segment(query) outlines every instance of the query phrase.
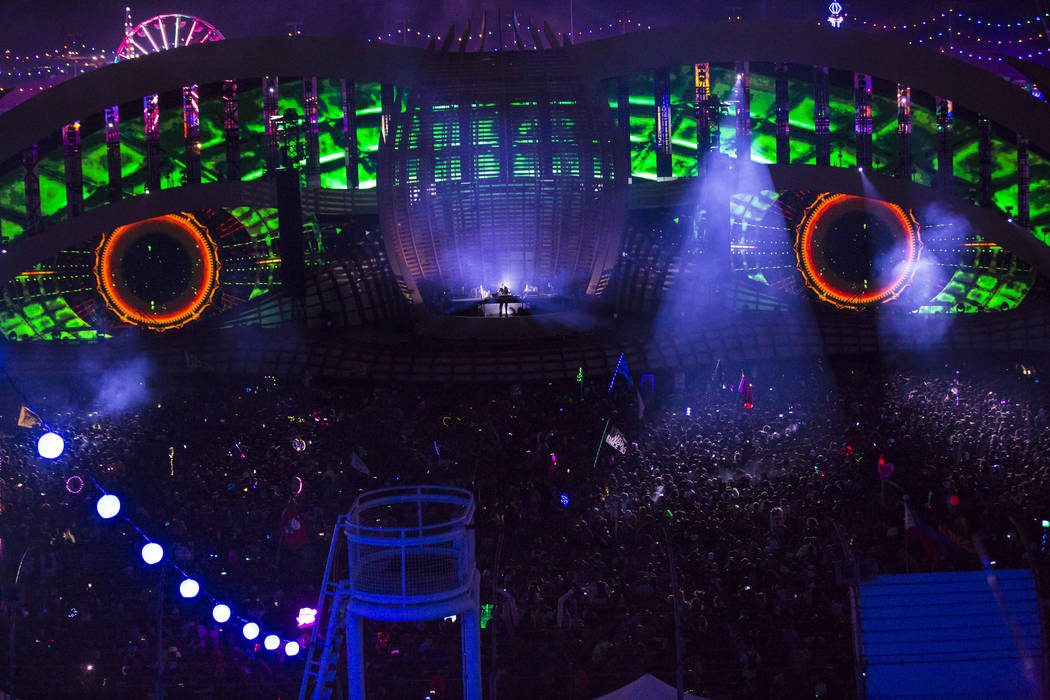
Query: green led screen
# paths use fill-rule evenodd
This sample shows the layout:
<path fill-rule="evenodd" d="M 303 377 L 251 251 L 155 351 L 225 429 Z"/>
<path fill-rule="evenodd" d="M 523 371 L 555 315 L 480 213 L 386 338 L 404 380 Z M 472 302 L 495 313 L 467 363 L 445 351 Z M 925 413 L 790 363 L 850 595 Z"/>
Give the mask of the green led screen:
<path fill-rule="evenodd" d="M 673 175 L 679 177 L 696 175 L 696 135 L 694 66 L 680 66 L 670 70 Z M 632 176 L 656 180 L 654 82 L 652 73 L 629 75 L 630 145 Z M 762 163 L 773 163 L 776 154 L 774 80 L 771 64 L 752 63 L 751 70 L 750 112 L 752 128 L 751 160 Z M 812 77 L 803 78 L 794 70 L 789 79 L 789 116 L 792 164 L 815 164 Z M 873 157 L 875 170 L 892 176 L 897 160 L 897 110 L 895 86 L 874 81 L 872 106 L 873 122 Z M 831 161 L 832 166 L 856 167 L 853 88 L 843 84 L 851 77 L 841 73 L 830 83 Z M 936 170 L 936 122 L 932 97 L 913 94 L 912 129 L 913 180 L 928 186 L 933 183 Z M 955 195 L 964 199 L 972 196 L 978 180 L 978 133 L 974 118 L 957 110 L 954 122 L 954 152 Z M 1017 213 L 1017 149 L 1014 141 L 996 128 L 992 140 L 993 161 L 992 186 L 994 204 L 1005 212 Z M 1031 151 L 1030 212 L 1033 234 L 1050 245 L 1050 160 Z M 735 74 L 731 66 L 711 65 L 711 90 L 727 108 L 720 122 L 720 153 L 736 156 L 735 116 L 740 90 L 734 92 Z M 617 83 L 612 79 L 604 85 L 610 108 L 617 113 Z"/>
<path fill-rule="evenodd" d="M 923 246 L 921 271 L 893 306 L 898 309 L 919 313 L 958 313 L 1011 310 L 1021 303 L 1036 282 L 1036 273 L 1033 268 L 1005 250 L 982 239 L 979 234 L 957 222 L 947 223 L 919 219 Z M 737 194 L 731 201 L 731 259 L 734 272 L 783 293 L 804 293 L 793 247 L 797 228 L 804 212 L 815 198 L 816 193 L 763 191 L 759 193 Z"/>
<path fill-rule="evenodd" d="M 94 272 L 96 239 L 40 262 L 8 282 L 0 299 L 0 331 L 8 340 L 92 340 L 109 337 L 124 326 L 106 310 L 98 291 Z M 275 208 L 259 209 L 240 207 L 227 212 L 223 210 L 204 210 L 191 213 L 216 244 L 221 265 L 218 291 L 207 314 L 218 314 L 279 288 L 278 216 Z"/>
<path fill-rule="evenodd" d="M 318 79 L 319 147 L 322 171 L 322 188 L 346 188 L 347 182 L 345 166 L 341 83 L 338 79 Z M 251 180 L 263 176 L 265 163 L 261 80 L 246 80 L 239 83 L 238 102 L 242 180 Z M 379 84 L 355 84 L 356 129 L 358 150 L 358 173 L 360 188 L 375 188 L 381 109 Z M 224 180 L 226 155 L 221 87 L 201 88 L 199 104 L 202 182 Z M 107 153 L 101 114 L 82 123 L 81 139 L 84 205 L 87 210 L 109 203 Z M 186 165 L 181 93 L 160 94 L 161 187 L 180 187 Z M 142 100 L 120 106 L 120 128 L 123 189 L 127 196 L 145 193 L 145 142 Z M 63 148 L 58 136 L 40 145 L 39 166 L 43 228 L 66 219 L 66 197 Z M 4 243 L 15 241 L 23 234 L 25 213 L 23 170 L 15 158 L 0 175 L 0 231 Z M 302 81 L 282 80 L 279 85 L 280 93 L 279 110 L 294 109 L 302 115 Z"/>

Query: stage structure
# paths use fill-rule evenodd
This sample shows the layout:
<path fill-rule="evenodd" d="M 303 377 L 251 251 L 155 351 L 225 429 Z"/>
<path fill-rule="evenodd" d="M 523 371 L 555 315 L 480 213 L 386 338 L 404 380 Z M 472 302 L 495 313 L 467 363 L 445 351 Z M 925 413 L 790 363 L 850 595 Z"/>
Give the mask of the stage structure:
<path fill-rule="evenodd" d="M 506 283 L 516 293 L 529 286 L 548 293 L 577 297 L 597 294 L 603 274 L 611 272 L 619 252 L 626 209 L 626 149 L 607 103 L 581 74 L 570 52 L 548 37 L 546 43 L 536 31 L 531 47 L 516 39 L 513 50 L 486 51 L 483 40 L 478 51 L 465 51 L 470 35 L 466 32 L 457 53 L 445 48 L 429 51 L 403 108 L 395 110 L 389 132 L 380 142 L 378 207 L 391 261 L 414 301 L 430 303 L 445 296 L 463 297 L 470 288 L 495 289 Z"/>
<path fill-rule="evenodd" d="M 347 665 L 346 698 L 365 698 L 363 618 L 401 622 L 441 619 L 456 615 L 461 627 L 464 699 L 481 700 L 480 617 L 480 576 L 475 565 L 474 502 L 471 492 L 443 486 L 408 486 L 382 489 L 360 494 L 347 515 L 340 516 L 334 531 L 318 606 L 318 621 L 314 629 L 299 699 L 328 700 L 339 684 L 338 663 L 345 646 Z"/>

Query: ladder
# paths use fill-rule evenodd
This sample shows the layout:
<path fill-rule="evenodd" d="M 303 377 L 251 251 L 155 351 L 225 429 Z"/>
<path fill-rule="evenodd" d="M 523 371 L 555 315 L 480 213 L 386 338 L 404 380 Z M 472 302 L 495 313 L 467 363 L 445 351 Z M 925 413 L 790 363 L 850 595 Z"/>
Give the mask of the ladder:
<path fill-rule="evenodd" d="M 341 577 L 335 575 L 332 568 L 333 560 L 338 562 L 337 549 L 342 549 L 345 555 L 345 540 L 343 536 L 347 515 L 340 515 L 333 534 L 321 592 L 319 597 L 317 621 L 311 635 L 308 656 L 298 700 L 330 700 L 337 683 L 338 665 L 346 642 L 346 615 L 350 591 L 349 576 Z M 349 563 L 345 557 L 347 569 Z"/>

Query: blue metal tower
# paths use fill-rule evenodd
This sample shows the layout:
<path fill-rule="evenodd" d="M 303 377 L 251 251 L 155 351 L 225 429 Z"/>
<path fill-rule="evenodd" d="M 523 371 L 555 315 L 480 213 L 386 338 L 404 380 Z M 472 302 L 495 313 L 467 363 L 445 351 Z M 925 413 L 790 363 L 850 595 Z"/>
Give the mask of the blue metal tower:
<path fill-rule="evenodd" d="M 410 621 L 441 619 L 456 614 L 461 624 L 464 699 L 481 700 L 479 576 L 475 563 L 473 522 L 475 505 L 470 491 L 440 486 L 404 486 L 372 491 L 359 495 L 349 513 L 338 518 L 332 540 L 299 700 L 329 700 L 335 690 L 341 653 L 345 647 L 347 663 L 347 697 L 357 700 L 365 698 L 363 619 Z"/>

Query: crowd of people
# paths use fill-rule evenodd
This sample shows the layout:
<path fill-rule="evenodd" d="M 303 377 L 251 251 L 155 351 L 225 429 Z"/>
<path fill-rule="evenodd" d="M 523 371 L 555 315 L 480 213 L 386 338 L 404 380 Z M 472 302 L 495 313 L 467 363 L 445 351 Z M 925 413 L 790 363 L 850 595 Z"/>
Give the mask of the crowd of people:
<path fill-rule="evenodd" d="M 167 697 L 287 698 L 297 692 L 307 650 L 292 658 L 243 639 L 239 624 L 215 624 L 207 596 L 181 600 L 177 565 L 200 582 L 203 590 L 264 630 L 307 643 L 311 629 L 295 622 L 300 607 L 315 607 L 335 521 L 362 491 L 398 484 L 432 483 L 468 488 L 476 497 L 477 566 L 482 573 L 483 659 L 486 694 L 502 698 L 593 698 L 649 672 L 674 684 L 676 601 L 686 691 L 709 698 L 851 697 L 856 691 L 849 584 L 862 574 L 981 567 L 978 551 L 990 552 L 999 567 L 1044 567 L 1038 529 L 1050 499 L 1049 403 L 1039 372 L 1015 363 L 884 366 L 877 362 L 734 367 L 721 363 L 686 374 L 684 385 L 661 375 L 656 391 L 607 377 L 514 386 L 340 385 L 269 378 L 145 377 L 142 401 L 111 411 L 90 390 L 32 383 L 30 402 L 49 426 L 66 437 L 66 452 L 54 462 L 36 456 L 35 442 L 43 427 L 19 428 L 16 404 L 0 418 L 0 579 L 3 583 L 0 688 L 22 698 L 144 698 L 160 683 Z M 445 699 L 461 694 L 458 625 L 448 620 L 413 624 L 369 623 L 366 627 L 368 697 Z M 939 549 L 909 536 L 903 527 L 906 501 L 914 516 L 944 534 Z M 139 556 L 140 530 L 164 546 L 169 563 L 147 567 Z M 94 510 L 102 488 L 121 497 L 121 517 L 103 521 Z M 601 438 L 623 434 L 623 452 Z"/>

